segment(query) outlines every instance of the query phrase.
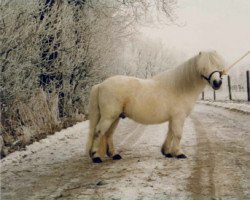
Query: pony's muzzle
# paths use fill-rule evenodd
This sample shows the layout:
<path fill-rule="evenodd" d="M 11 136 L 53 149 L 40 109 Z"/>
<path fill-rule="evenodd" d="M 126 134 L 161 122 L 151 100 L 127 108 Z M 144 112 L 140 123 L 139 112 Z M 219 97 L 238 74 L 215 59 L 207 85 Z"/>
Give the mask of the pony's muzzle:
<path fill-rule="evenodd" d="M 212 88 L 215 90 L 217 90 L 221 87 L 222 83 L 222 80 L 213 80 L 212 84 Z"/>

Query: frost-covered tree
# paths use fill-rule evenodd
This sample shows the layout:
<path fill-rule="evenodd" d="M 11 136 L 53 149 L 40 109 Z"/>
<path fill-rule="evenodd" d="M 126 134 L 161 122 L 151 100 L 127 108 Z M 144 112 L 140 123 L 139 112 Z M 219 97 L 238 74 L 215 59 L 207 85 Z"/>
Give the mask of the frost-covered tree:
<path fill-rule="evenodd" d="M 162 12 L 168 22 L 173 21 L 172 9 L 175 2 L 171 0 L 158 0 L 154 1 L 144 0 L 61 0 L 2 0 L 0 6 L 0 35 L 1 43 L 0 56 L 1 78 L 0 82 L 1 92 L 1 132 L 5 145 L 11 149 L 19 148 L 56 130 L 73 123 L 78 120 L 82 120 L 85 113 L 89 90 L 91 86 L 109 76 L 112 70 L 117 67 L 126 43 L 136 30 L 136 24 L 141 23 L 152 13 Z M 118 74 L 123 69 L 116 68 Z"/>

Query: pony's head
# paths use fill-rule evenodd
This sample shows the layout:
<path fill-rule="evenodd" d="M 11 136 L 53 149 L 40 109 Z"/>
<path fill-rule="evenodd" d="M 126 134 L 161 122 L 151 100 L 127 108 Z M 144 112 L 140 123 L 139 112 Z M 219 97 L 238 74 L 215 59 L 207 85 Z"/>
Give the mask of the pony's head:
<path fill-rule="evenodd" d="M 197 70 L 199 74 L 200 74 L 202 79 L 208 83 L 213 89 L 217 90 L 221 87 L 222 81 L 222 77 L 224 70 L 224 62 L 222 58 L 220 57 L 216 51 L 210 51 L 208 52 L 200 52 L 198 56 L 197 57 Z"/>

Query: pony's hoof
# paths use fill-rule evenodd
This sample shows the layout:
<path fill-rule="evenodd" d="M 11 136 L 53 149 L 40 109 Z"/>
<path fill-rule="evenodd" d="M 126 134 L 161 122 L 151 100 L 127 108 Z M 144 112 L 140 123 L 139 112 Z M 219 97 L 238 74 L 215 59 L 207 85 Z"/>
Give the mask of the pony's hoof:
<path fill-rule="evenodd" d="M 93 163 L 102 163 L 102 159 L 101 161 L 100 157 L 94 157 L 96 158 L 92 158 Z"/>
<path fill-rule="evenodd" d="M 165 157 L 170 158 L 174 157 L 173 156 L 172 154 L 168 153 L 163 155 L 165 155 Z"/>
<path fill-rule="evenodd" d="M 118 154 L 117 154 L 113 156 L 113 160 L 119 160 L 123 158 Z"/>
<path fill-rule="evenodd" d="M 181 155 L 177 155 L 176 158 L 179 159 L 183 159 L 187 158 L 187 156 L 183 154 L 179 154 Z"/>
<path fill-rule="evenodd" d="M 168 158 L 172 158 L 173 157 L 172 154 L 168 153 L 165 153 L 163 148 L 162 147 L 161 152 L 164 156 Z"/>

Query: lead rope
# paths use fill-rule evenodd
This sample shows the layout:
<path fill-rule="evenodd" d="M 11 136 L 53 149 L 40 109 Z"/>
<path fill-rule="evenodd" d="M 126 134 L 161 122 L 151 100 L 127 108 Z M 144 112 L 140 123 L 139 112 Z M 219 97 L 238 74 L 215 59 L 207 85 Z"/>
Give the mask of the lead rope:
<path fill-rule="evenodd" d="M 228 71 L 233 67 L 244 58 L 249 54 L 250 54 L 250 51 L 247 52 L 241 57 L 232 64 L 229 66 L 224 70 L 223 71 L 223 75 L 227 75 Z"/>

